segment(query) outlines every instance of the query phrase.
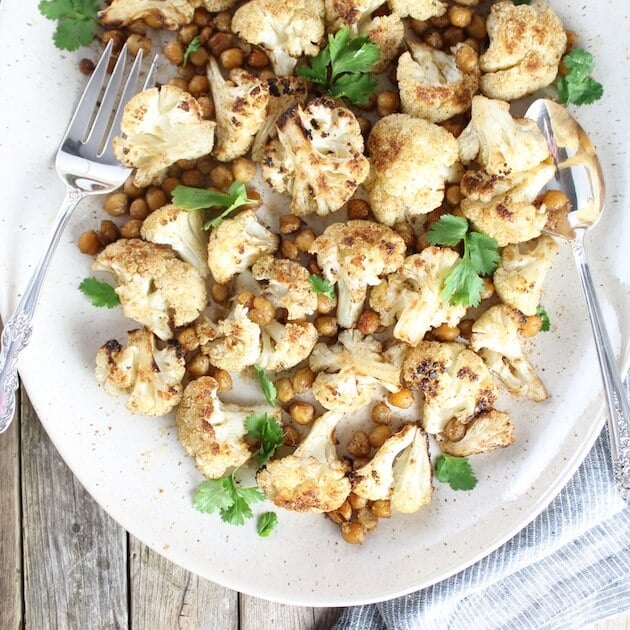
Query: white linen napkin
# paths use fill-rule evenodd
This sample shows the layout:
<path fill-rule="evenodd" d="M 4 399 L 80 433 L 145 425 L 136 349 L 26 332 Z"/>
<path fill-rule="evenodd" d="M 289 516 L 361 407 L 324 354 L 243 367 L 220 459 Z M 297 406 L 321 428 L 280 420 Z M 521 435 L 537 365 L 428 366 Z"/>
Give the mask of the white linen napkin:
<path fill-rule="evenodd" d="M 543 513 L 512 539 L 478 563 L 450 578 L 418 592 L 382 603 L 345 609 L 333 630 L 573 630 L 606 617 L 630 610 L 630 509 L 616 492 L 610 459 L 608 432 L 604 429 L 591 452 L 567 485 Z M 630 397 L 630 380 L 625 389 Z"/>

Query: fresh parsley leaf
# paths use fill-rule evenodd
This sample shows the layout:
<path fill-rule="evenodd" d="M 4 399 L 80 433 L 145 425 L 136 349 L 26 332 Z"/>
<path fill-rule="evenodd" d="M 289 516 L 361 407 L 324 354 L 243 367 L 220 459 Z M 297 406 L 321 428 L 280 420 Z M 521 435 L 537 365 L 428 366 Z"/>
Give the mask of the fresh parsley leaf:
<path fill-rule="evenodd" d="M 38 6 L 40 13 L 46 18 L 57 21 L 57 27 L 53 35 L 53 40 L 57 48 L 64 50 L 73 51 L 82 46 L 89 45 L 94 37 L 98 21 L 97 14 L 100 8 L 98 0 L 41 0 Z"/>
<path fill-rule="evenodd" d="M 546 332 L 550 331 L 551 325 L 550 319 L 548 314 L 543 306 L 539 305 L 537 308 L 537 314 L 540 318 L 542 322 L 541 331 Z"/>
<path fill-rule="evenodd" d="M 443 454 L 438 457 L 435 464 L 435 469 L 436 477 L 439 481 L 448 483 L 453 490 L 471 490 L 476 486 L 478 481 L 470 464 L 467 458 L 453 457 L 447 454 Z"/>
<path fill-rule="evenodd" d="M 492 238 L 480 232 L 470 231 L 468 222 L 465 218 L 446 214 L 432 224 L 428 233 L 428 239 L 431 245 L 441 245 L 454 246 L 463 240 L 464 246 L 464 255 L 447 276 L 442 292 L 442 298 L 454 304 L 477 306 L 480 302 L 483 289 L 483 281 L 481 276 L 493 274 L 500 260 L 497 242 Z"/>
<path fill-rule="evenodd" d="M 233 473 L 220 479 L 213 479 L 204 481 L 198 486 L 193 499 L 194 506 L 198 511 L 211 514 L 218 511 L 222 520 L 231 524 L 240 525 L 244 524 L 245 519 L 253 516 L 250 505 L 264 500 L 264 496 L 257 487 L 241 488 L 235 481 Z"/>
<path fill-rule="evenodd" d="M 559 78 L 556 83 L 556 88 L 561 102 L 565 104 L 571 103 L 576 105 L 589 104 L 601 98 L 603 94 L 603 86 L 590 76 L 594 68 L 594 60 L 592 54 L 581 48 L 575 48 L 561 59 L 569 70 L 568 74 Z"/>
<path fill-rule="evenodd" d="M 257 527 L 257 532 L 260 537 L 268 537 L 275 529 L 277 525 L 278 521 L 277 514 L 274 512 L 268 512 L 261 515 L 258 520 Z"/>
<path fill-rule="evenodd" d="M 264 369 L 257 365 L 253 365 L 256 372 L 260 386 L 269 405 L 274 406 L 276 405 L 276 401 L 277 393 L 276 388 L 274 384 L 266 375 Z"/>
<path fill-rule="evenodd" d="M 100 281 L 93 277 L 83 279 L 79 287 L 80 291 L 89 298 L 94 307 L 102 307 L 113 308 L 120 304 L 120 299 L 113 286 L 105 282 Z"/>
<path fill-rule="evenodd" d="M 330 300 L 334 300 L 336 297 L 335 289 L 328 280 L 318 275 L 313 274 L 309 276 L 309 281 L 312 291 L 317 294 L 321 294 L 329 298 Z"/>
<path fill-rule="evenodd" d="M 227 194 L 216 191 L 179 185 L 173 190 L 172 197 L 173 204 L 186 210 L 193 211 L 224 207 L 224 211 L 217 216 L 205 222 L 203 226 L 205 230 L 218 227 L 228 215 L 241 206 L 258 202 L 247 197 L 247 191 L 243 183 L 234 181 L 228 189 Z"/>
<path fill-rule="evenodd" d="M 275 452 L 278 447 L 283 444 L 284 436 L 283 428 L 277 420 L 266 413 L 261 413 L 248 416 L 245 421 L 245 426 L 249 435 L 256 439 L 260 442 L 260 447 L 256 453 L 257 457 L 257 464 L 258 468 L 262 467 L 268 462 Z"/>
<path fill-rule="evenodd" d="M 186 65 L 191 54 L 198 51 L 201 46 L 201 41 L 198 35 L 191 40 L 186 49 L 182 63 L 182 67 Z"/>
<path fill-rule="evenodd" d="M 309 65 L 301 66 L 296 70 L 299 75 L 321 86 L 331 95 L 336 98 L 345 97 L 353 103 L 363 105 L 368 103 L 370 95 L 376 90 L 377 84 L 369 73 L 374 65 L 380 58 L 380 49 L 364 35 L 351 39 L 350 29 L 346 26 L 336 33 L 328 35 L 328 44 L 319 54 L 310 60 Z"/>

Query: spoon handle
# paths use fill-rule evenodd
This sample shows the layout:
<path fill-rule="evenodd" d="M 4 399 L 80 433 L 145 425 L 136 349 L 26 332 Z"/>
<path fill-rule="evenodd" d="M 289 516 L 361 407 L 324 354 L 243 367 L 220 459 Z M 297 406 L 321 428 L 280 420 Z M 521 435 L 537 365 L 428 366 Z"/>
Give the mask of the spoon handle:
<path fill-rule="evenodd" d="M 583 245 L 583 230 L 576 230 L 576 238 L 571 241 L 572 248 L 585 296 L 591 323 L 609 411 L 608 422 L 613 469 L 618 488 L 625 500 L 630 497 L 630 407 L 622 383 L 615 358 L 604 322 Z"/>

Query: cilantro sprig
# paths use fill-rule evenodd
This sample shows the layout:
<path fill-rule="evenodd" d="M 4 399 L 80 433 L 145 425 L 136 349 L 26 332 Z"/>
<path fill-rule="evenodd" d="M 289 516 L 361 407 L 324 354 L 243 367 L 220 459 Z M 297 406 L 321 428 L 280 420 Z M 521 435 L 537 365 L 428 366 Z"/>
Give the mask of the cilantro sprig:
<path fill-rule="evenodd" d="M 468 222 L 465 218 L 446 214 L 432 224 L 428 233 L 429 243 L 433 245 L 445 245 L 453 247 L 463 240 L 464 248 L 464 255 L 447 276 L 442 292 L 442 299 L 447 300 L 454 304 L 477 306 L 480 302 L 483 289 L 483 281 L 482 276 L 492 274 L 498 265 L 500 258 L 497 242 L 492 238 L 480 232 L 470 231 Z"/>
<path fill-rule="evenodd" d="M 311 289 L 314 293 L 323 295 L 331 300 L 335 300 L 336 296 L 335 290 L 329 281 L 324 278 L 320 276 L 312 273 L 309 277 L 309 282 Z"/>
<path fill-rule="evenodd" d="M 79 289 L 91 302 L 94 307 L 106 307 L 110 309 L 115 307 L 120 304 L 120 299 L 112 285 L 98 280 L 94 276 L 83 280 L 80 284 Z"/>
<path fill-rule="evenodd" d="M 435 463 L 435 470 L 437 481 L 448 483 L 453 490 L 471 490 L 476 486 L 478 481 L 470 464 L 467 458 L 458 457 L 454 457 L 447 454 L 443 454 L 438 457 Z"/>
<path fill-rule="evenodd" d="M 201 512 L 211 514 L 218 511 L 222 521 L 235 525 L 243 525 L 245 520 L 253 517 L 251 505 L 265 500 L 265 495 L 256 487 L 241 488 L 236 482 L 233 473 L 222 478 L 205 480 L 197 488 L 193 499 L 194 507 Z"/>
<path fill-rule="evenodd" d="M 593 79 L 591 75 L 595 64 L 592 54 L 581 48 L 575 48 L 561 59 L 569 71 L 567 75 L 559 78 L 555 85 L 560 99 L 563 104 L 574 104 L 579 105 L 592 103 L 601 98 L 604 90 L 602 84 Z"/>
<path fill-rule="evenodd" d="M 540 318 L 542 323 L 541 330 L 543 332 L 548 332 L 551 328 L 551 324 L 549 316 L 545 309 L 542 305 L 538 305 L 536 313 Z"/>
<path fill-rule="evenodd" d="M 267 377 L 264 369 L 257 365 L 254 366 L 261 389 L 269 405 L 274 406 L 276 405 L 277 391 L 273 382 Z"/>
<path fill-rule="evenodd" d="M 278 518 L 276 512 L 268 512 L 261 515 L 258 520 L 257 527 L 257 532 L 259 536 L 265 538 L 269 536 L 275 529 L 278 523 Z"/>
<path fill-rule="evenodd" d="M 277 420 L 266 413 L 259 413 L 248 416 L 245 421 L 245 425 L 248 435 L 256 439 L 260 442 L 260 446 L 256 453 L 257 461 L 257 467 L 260 468 L 266 464 L 271 458 L 279 446 L 282 445 L 284 438 L 283 428 Z"/>
<path fill-rule="evenodd" d="M 228 215 L 241 206 L 258 202 L 248 198 L 246 189 L 243 183 L 234 181 L 228 189 L 227 194 L 216 191 L 180 185 L 174 188 L 172 196 L 173 204 L 186 210 L 191 211 L 204 210 L 214 208 L 225 208 L 219 215 L 205 222 L 203 226 L 205 230 L 218 227 Z"/>
<path fill-rule="evenodd" d="M 57 22 L 57 26 L 53 36 L 53 40 L 56 47 L 62 50 L 74 51 L 81 46 L 86 46 L 90 44 L 95 35 L 98 22 L 97 14 L 100 8 L 99 0 L 41 0 L 38 5 L 38 9 L 44 17 Z"/>
<path fill-rule="evenodd" d="M 374 65 L 380 58 L 380 48 L 363 35 L 351 39 L 350 29 L 346 26 L 334 34 L 329 34 L 327 46 L 316 56 L 312 58 L 309 65 L 301 66 L 296 70 L 299 75 L 319 85 L 332 96 L 336 98 L 344 97 L 353 103 L 359 105 L 366 105 L 369 101 L 369 97 L 376 89 L 377 83 L 370 73 Z"/>
<path fill-rule="evenodd" d="M 191 54 L 199 50 L 201 46 L 201 41 L 199 36 L 195 36 L 190 42 L 187 47 L 185 51 L 182 63 L 182 67 L 186 65 Z"/>

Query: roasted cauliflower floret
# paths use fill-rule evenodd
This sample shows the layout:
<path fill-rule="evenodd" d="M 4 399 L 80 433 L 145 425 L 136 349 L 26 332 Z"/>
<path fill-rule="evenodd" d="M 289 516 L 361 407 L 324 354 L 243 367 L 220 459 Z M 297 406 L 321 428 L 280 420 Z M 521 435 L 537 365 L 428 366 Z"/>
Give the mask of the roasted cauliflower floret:
<path fill-rule="evenodd" d="M 370 462 L 354 472 L 352 486 L 353 492 L 357 495 L 371 501 L 390 499 L 392 508 L 396 511 L 404 513 L 413 513 L 431 501 L 433 489 L 432 484 L 432 469 L 429 453 L 428 436 L 423 430 L 412 425 L 405 425 L 402 429 L 392 436 L 379 448 Z"/>
<path fill-rule="evenodd" d="M 176 418 L 180 440 L 185 449 L 195 460 L 198 468 L 208 478 L 217 479 L 223 477 L 230 468 L 241 466 L 249 460 L 252 454 L 245 439 L 247 432 L 245 421 L 248 416 L 262 412 L 267 412 L 279 419 L 279 410 L 269 411 L 268 407 L 243 407 L 222 402 L 217 396 L 218 384 L 212 377 L 201 377 L 189 383 L 184 391 L 182 399 L 177 411 Z"/>
<path fill-rule="evenodd" d="M 437 17 L 443 15 L 446 11 L 446 4 L 439 0 L 389 0 L 389 4 L 393 13 L 395 13 L 401 17 L 409 17 L 422 21 L 427 20 L 432 17 Z"/>
<path fill-rule="evenodd" d="M 265 122 L 267 106 L 269 99 L 269 84 L 242 69 L 233 69 L 229 75 L 229 80 L 224 79 L 218 64 L 214 57 L 210 57 L 208 68 L 208 77 L 216 111 L 216 130 L 217 138 L 214 154 L 219 161 L 228 162 L 246 154 L 253 144 L 254 137 Z"/>
<path fill-rule="evenodd" d="M 235 275 L 248 269 L 260 256 L 275 252 L 278 246 L 278 237 L 259 222 L 254 211 L 246 210 L 235 217 L 225 220 L 211 232 L 208 243 L 208 265 L 214 279 L 219 283 L 226 283 Z"/>
<path fill-rule="evenodd" d="M 261 367 L 273 371 L 279 371 L 292 368 L 309 356 L 318 340 L 319 335 L 314 325 L 308 322 L 288 322 L 284 325 L 274 320 L 270 323 L 262 327 L 262 351 L 256 363 Z"/>
<path fill-rule="evenodd" d="M 471 120 L 458 139 L 460 158 L 463 163 L 468 163 L 477 157 L 479 164 L 487 174 L 504 177 L 514 173 L 520 173 L 535 168 L 550 157 L 548 146 L 536 123 L 532 120 L 512 117 L 509 110 L 509 104 L 505 101 L 489 99 L 479 95 L 472 99 Z"/>
<path fill-rule="evenodd" d="M 294 511 L 320 513 L 333 511 L 339 508 L 350 494 L 351 484 L 345 475 L 346 469 L 336 453 L 333 437 L 335 428 L 342 417 L 340 413 L 326 412 L 315 421 L 309 433 L 293 454 L 267 463 L 266 467 L 259 471 L 256 476 L 259 487 L 272 502 L 279 507 Z"/>
<path fill-rule="evenodd" d="M 350 28 L 352 33 L 356 35 L 360 26 L 364 26 L 369 22 L 371 14 L 384 3 L 383 0 L 324 0 L 325 12 L 325 19 L 328 30 L 334 32 L 346 26 Z"/>
<path fill-rule="evenodd" d="M 366 35 L 373 43 L 377 45 L 380 51 L 380 57 L 377 63 L 373 64 L 372 71 L 377 73 L 383 72 L 391 61 L 395 59 L 402 49 L 404 44 L 404 26 L 403 22 L 399 16 L 395 14 L 384 16 L 377 16 L 360 29 L 361 34 Z"/>
<path fill-rule="evenodd" d="M 236 4 L 237 0 L 203 0 L 203 5 L 209 12 L 214 13 L 218 12 L 225 11 L 232 8 Z"/>
<path fill-rule="evenodd" d="M 553 258 L 558 250 L 558 246 L 554 239 L 544 234 L 530 242 L 506 246 L 501 253 L 501 259 L 493 278 L 496 292 L 503 302 L 521 311 L 524 315 L 531 316 L 536 315 L 538 306 L 541 302 L 544 279 L 551 266 Z"/>
<path fill-rule="evenodd" d="M 216 367 L 230 371 L 239 371 L 256 363 L 261 351 L 261 328 L 247 317 L 248 309 L 241 304 L 237 304 L 227 318 L 219 322 L 214 328 L 214 338 L 201 347 L 201 351 L 208 356 L 211 364 Z"/>
<path fill-rule="evenodd" d="M 515 441 L 514 432 L 514 427 L 508 414 L 493 409 L 480 413 L 466 428 L 466 432 L 463 438 L 457 441 L 451 441 L 440 435 L 436 436 L 442 451 L 454 457 L 465 457 L 509 446 Z"/>
<path fill-rule="evenodd" d="M 329 226 L 313 243 L 309 251 L 317 256 L 317 260 L 324 276 L 332 284 L 336 284 L 338 297 L 337 320 L 342 327 L 351 328 L 357 321 L 364 303 L 368 286 L 375 286 L 380 283 L 380 277 L 398 270 L 403 263 L 406 248 L 402 237 L 388 227 L 372 222 L 360 220 L 352 220 L 345 223 L 336 223 Z"/>
<path fill-rule="evenodd" d="M 167 205 L 152 212 L 143 222 L 141 229 L 141 235 L 144 240 L 157 244 L 170 245 L 183 261 L 190 263 L 204 279 L 210 274 L 207 262 L 207 238 L 203 228 L 203 223 L 201 214 L 197 212 L 189 212 L 174 205 Z"/>
<path fill-rule="evenodd" d="M 511 394 L 525 397 L 539 403 L 549 397 L 544 385 L 523 352 L 520 332 L 520 328 L 525 322 L 526 318 L 521 312 L 505 304 L 500 304 L 492 307 L 482 314 L 472 327 L 471 345 L 473 349 L 479 353 L 492 373 L 496 375 L 503 383 Z"/>
<path fill-rule="evenodd" d="M 463 423 L 469 422 L 482 411 L 492 408 L 496 400 L 497 392 L 492 378 L 482 359 L 474 352 L 456 342 L 441 342 L 422 341 L 417 347 L 408 351 L 402 370 L 402 378 L 406 385 L 422 392 L 424 396 L 424 408 L 423 425 L 426 431 L 431 434 L 441 433 L 448 422 L 453 418 Z"/>
<path fill-rule="evenodd" d="M 185 374 L 185 363 L 183 355 L 178 346 L 168 344 L 162 349 L 157 348 L 153 334 L 144 328 L 128 332 L 127 348 L 123 348 L 116 340 L 110 340 L 97 351 L 95 373 L 97 382 L 111 395 L 129 395 L 126 406 L 132 413 L 149 416 L 162 416 L 170 412 L 180 401 L 182 393 L 182 380 Z"/>
<path fill-rule="evenodd" d="M 329 346 L 324 343 L 317 344 L 313 350 L 309 359 L 310 369 L 318 373 L 312 387 L 312 392 L 318 402 L 328 409 L 340 412 L 349 412 L 360 408 L 372 401 L 379 385 L 390 391 L 397 391 L 400 387 L 400 367 L 389 361 L 395 360 L 395 355 L 389 356 L 382 353 L 382 344 L 370 336 L 364 336 L 357 330 L 348 330 L 340 333 L 336 344 Z"/>
<path fill-rule="evenodd" d="M 252 268 L 253 277 L 259 281 L 268 281 L 262 292 L 264 297 L 268 299 L 275 308 L 287 308 L 289 320 L 299 320 L 313 314 L 317 309 L 317 295 L 312 289 L 309 281 L 310 275 L 307 269 L 297 262 L 285 259 L 275 259 L 270 255 L 260 256 Z"/>
<path fill-rule="evenodd" d="M 448 131 L 427 121 L 404 114 L 394 114 L 381 119 L 374 125 L 368 141 L 368 150 L 371 157 L 371 173 L 365 184 L 369 194 L 370 205 L 378 221 L 390 226 L 397 222 L 404 221 L 415 215 L 426 214 L 439 206 L 443 201 L 445 182 L 451 168 L 458 159 L 457 141 Z"/>
<path fill-rule="evenodd" d="M 166 340 L 173 337 L 172 327 L 179 327 L 194 321 L 207 304 L 207 293 L 204 280 L 192 265 L 178 259 L 170 247 L 146 242 L 139 239 L 121 239 L 107 246 L 94 260 L 92 267 L 95 271 L 107 271 L 115 276 L 119 286 L 116 288 L 125 316 L 140 322 L 161 339 Z"/>
<path fill-rule="evenodd" d="M 337 107 L 333 101 L 327 98 L 316 98 L 304 109 L 297 103 L 282 114 L 277 122 L 278 138 L 268 143 L 263 153 L 262 174 L 268 185 L 280 193 L 287 192 L 292 196 L 291 208 L 293 213 L 300 216 L 315 212 L 320 215 L 326 215 L 336 211 L 353 195 L 356 189 L 368 176 L 369 164 L 363 153 L 364 145 L 359 124 L 351 111 L 342 107 Z"/>
<path fill-rule="evenodd" d="M 453 48 L 453 56 L 425 44 L 409 42 L 410 52 L 403 53 L 399 59 L 397 69 L 397 79 L 400 92 L 402 112 L 437 123 L 469 110 L 474 95 L 477 91 L 479 82 L 479 69 L 477 65 L 465 72 L 459 68 L 457 61 L 466 55 L 475 56 L 475 52 L 467 44 L 459 44 Z"/>
<path fill-rule="evenodd" d="M 202 110 L 196 99 L 188 93 L 174 86 L 165 85 L 160 88 L 152 88 L 139 93 L 130 99 L 124 109 L 121 124 L 122 137 L 113 138 L 113 147 L 116 158 L 125 165 L 137 169 L 134 178 L 134 184 L 139 187 L 145 187 L 161 179 L 170 165 L 181 159 L 195 159 L 210 153 L 214 145 L 215 122 L 203 120 Z"/>
<path fill-rule="evenodd" d="M 201 3 L 197 0 L 113 0 L 111 4 L 103 10 L 99 12 L 98 16 L 103 26 L 109 29 L 119 27 L 140 19 L 148 17 L 157 18 L 166 28 L 174 30 L 181 26 L 188 24 L 192 21 L 195 8 Z"/>
<path fill-rule="evenodd" d="M 545 2 L 535 2 L 529 6 L 525 4 L 515 6 L 511 1 L 503 1 L 493 4 L 486 23 L 490 44 L 488 49 L 480 58 L 480 66 L 483 73 L 480 84 L 481 90 L 485 95 L 506 100 L 513 100 L 550 85 L 557 75 L 559 62 L 566 49 L 567 39 L 561 20 Z"/>
<path fill-rule="evenodd" d="M 324 34 L 324 0 L 293 0 L 289 3 L 278 0 L 251 0 L 236 10 L 232 20 L 232 30 L 249 43 L 263 46 L 268 52 L 277 75 L 288 75 L 292 74 L 298 59 L 303 55 L 314 56 L 318 54 Z"/>
<path fill-rule="evenodd" d="M 298 77 L 292 76 L 281 76 L 268 79 L 269 99 L 265 121 L 256 134 L 251 151 L 252 160 L 262 162 L 264 148 L 268 141 L 277 138 L 278 133 L 277 124 L 279 118 L 287 109 L 296 104 L 304 106 L 308 92 L 308 85 L 306 81 Z"/>
<path fill-rule="evenodd" d="M 420 253 L 407 257 L 399 271 L 390 275 L 371 291 L 370 306 L 380 314 L 381 323 L 386 326 L 396 323 L 393 332 L 394 337 L 414 346 L 419 343 L 430 328 L 444 324 L 455 326 L 466 312 L 466 306 L 452 304 L 447 300 L 443 300 L 441 296 L 445 280 L 460 259 L 459 255 L 451 248 L 427 247 Z"/>

